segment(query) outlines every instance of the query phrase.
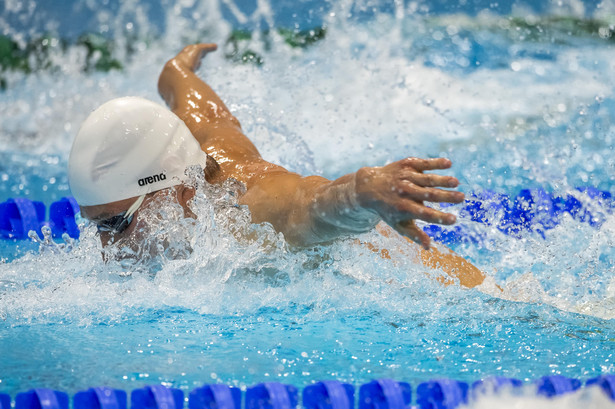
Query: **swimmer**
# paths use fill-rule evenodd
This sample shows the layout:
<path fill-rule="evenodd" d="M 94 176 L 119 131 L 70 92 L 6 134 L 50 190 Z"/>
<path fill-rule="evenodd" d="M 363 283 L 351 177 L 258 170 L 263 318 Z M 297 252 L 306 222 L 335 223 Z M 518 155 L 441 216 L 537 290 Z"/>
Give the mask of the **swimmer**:
<path fill-rule="evenodd" d="M 456 188 L 459 183 L 456 177 L 425 173 L 450 168 L 451 161 L 444 158 L 428 159 L 406 158 L 382 167 L 366 167 L 332 181 L 320 176 L 301 176 L 264 160 L 254 145 L 243 132 L 240 124 L 216 93 L 195 74 L 203 56 L 217 49 L 215 44 L 189 45 L 166 63 L 159 78 L 158 91 L 170 109 L 138 97 L 119 98 L 103 104 L 86 119 L 74 141 L 69 158 L 69 184 L 83 216 L 97 226 L 103 246 L 127 237 L 138 240 L 140 230 L 136 228 L 139 211 L 151 204 L 156 196 L 167 193 L 183 207 L 185 217 L 195 217 L 188 204 L 198 191 L 186 183 L 186 169 L 195 166 L 202 168 L 208 183 L 219 183 L 232 177 L 246 186 L 239 202 L 249 208 L 253 223 L 269 222 L 292 246 L 311 246 L 373 230 L 378 224 L 378 230 L 385 235 L 400 234 L 420 245 L 419 258 L 427 266 L 440 268 L 469 288 L 482 283 L 484 275 L 467 261 L 447 250 L 430 249 L 430 238 L 415 224 L 415 220 L 446 225 L 455 224 L 456 216 L 425 206 L 426 202 L 461 203 L 464 199 L 463 193 L 445 188 Z M 367 244 L 372 249 L 387 258 L 388 253 Z"/>

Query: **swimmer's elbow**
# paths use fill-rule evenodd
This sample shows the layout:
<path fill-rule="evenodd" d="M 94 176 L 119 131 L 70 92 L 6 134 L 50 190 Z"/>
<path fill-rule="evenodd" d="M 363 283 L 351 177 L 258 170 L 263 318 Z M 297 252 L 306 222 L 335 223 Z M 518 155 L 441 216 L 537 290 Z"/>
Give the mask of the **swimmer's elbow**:
<path fill-rule="evenodd" d="M 239 120 L 233 115 L 229 113 L 229 117 L 228 120 L 241 131 L 242 128 Z"/>

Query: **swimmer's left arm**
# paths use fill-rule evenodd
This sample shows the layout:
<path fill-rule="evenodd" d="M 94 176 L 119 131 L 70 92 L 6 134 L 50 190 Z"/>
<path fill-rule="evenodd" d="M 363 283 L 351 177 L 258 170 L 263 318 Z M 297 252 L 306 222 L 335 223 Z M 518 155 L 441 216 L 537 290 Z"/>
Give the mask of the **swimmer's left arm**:
<path fill-rule="evenodd" d="M 445 158 L 430 159 L 407 158 L 382 167 L 367 167 L 332 181 L 317 176 L 303 177 L 286 171 L 278 166 L 271 172 L 253 171 L 254 177 L 247 180 L 247 191 L 241 201 L 250 207 L 254 223 L 268 222 L 284 234 L 288 241 L 297 245 L 308 245 L 325 242 L 341 237 L 371 230 L 381 219 L 398 232 L 429 249 L 430 238 L 414 224 L 414 220 L 419 219 L 430 223 L 451 224 L 455 223 L 455 216 L 424 205 L 424 201 L 458 203 L 464 200 L 463 193 L 436 188 L 441 187 L 455 187 L 459 184 L 455 177 L 422 173 L 429 170 L 450 168 L 451 162 Z"/>

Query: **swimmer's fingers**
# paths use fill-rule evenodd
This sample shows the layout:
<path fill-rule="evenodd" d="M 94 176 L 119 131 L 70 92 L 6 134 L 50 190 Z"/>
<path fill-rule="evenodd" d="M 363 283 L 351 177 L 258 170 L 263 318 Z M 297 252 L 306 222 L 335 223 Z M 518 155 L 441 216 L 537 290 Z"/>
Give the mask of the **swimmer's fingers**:
<path fill-rule="evenodd" d="M 452 203 L 462 203 L 465 197 L 462 192 L 445 190 L 427 187 L 422 187 L 408 181 L 403 181 L 399 183 L 399 192 L 404 196 L 419 202 L 425 201 L 443 203 L 441 202 Z"/>
<path fill-rule="evenodd" d="M 400 161 L 400 164 L 404 166 L 409 166 L 414 169 L 421 172 L 424 171 L 432 170 L 447 169 L 451 167 L 452 163 L 449 159 L 445 158 L 439 158 L 425 159 L 410 157 Z"/>
<path fill-rule="evenodd" d="M 408 180 L 420 186 L 425 187 L 441 187 L 454 188 L 458 186 L 459 182 L 457 178 L 450 176 L 445 176 L 433 174 L 427 174 L 419 173 L 408 168 L 405 172 L 401 172 L 400 177 L 406 180 Z"/>
<path fill-rule="evenodd" d="M 209 53 L 217 50 L 217 44 L 213 43 L 201 43 L 195 45 L 200 52 L 200 58 L 202 58 Z"/>
<path fill-rule="evenodd" d="M 424 249 L 429 250 L 430 244 L 430 239 L 428 235 L 423 231 L 411 220 L 407 220 L 397 223 L 395 228 L 399 233 L 407 237 L 416 243 L 422 246 Z"/>
<path fill-rule="evenodd" d="M 201 60 L 205 55 L 217 49 L 217 45 L 213 43 L 202 43 L 200 44 L 194 44 L 186 46 L 177 56 L 176 58 L 180 60 L 185 64 L 193 71 L 197 70 L 200 66 Z"/>
<path fill-rule="evenodd" d="M 446 225 L 453 225 L 456 221 L 456 216 L 452 214 L 443 212 L 426 206 L 413 200 L 406 200 L 398 206 L 399 214 L 398 219 L 418 219 L 430 223 Z"/>

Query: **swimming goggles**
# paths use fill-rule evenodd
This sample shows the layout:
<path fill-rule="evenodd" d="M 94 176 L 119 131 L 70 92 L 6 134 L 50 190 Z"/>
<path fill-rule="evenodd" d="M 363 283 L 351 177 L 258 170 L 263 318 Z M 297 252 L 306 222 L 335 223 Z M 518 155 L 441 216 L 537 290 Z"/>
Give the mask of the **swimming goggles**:
<path fill-rule="evenodd" d="M 133 220 L 135 214 L 143 202 L 146 195 L 142 195 L 131 205 L 129 209 L 117 215 L 101 221 L 97 223 L 97 228 L 99 232 L 110 232 L 118 234 L 126 230 Z"/>

